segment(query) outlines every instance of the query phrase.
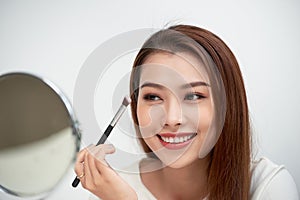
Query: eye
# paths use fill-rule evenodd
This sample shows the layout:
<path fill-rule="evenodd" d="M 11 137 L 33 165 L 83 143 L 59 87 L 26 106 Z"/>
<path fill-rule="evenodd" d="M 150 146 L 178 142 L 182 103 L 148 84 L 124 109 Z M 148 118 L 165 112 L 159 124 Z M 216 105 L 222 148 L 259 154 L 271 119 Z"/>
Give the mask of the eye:
<path fill-rule="evenodd" d="M 152 94 L 145 94 L 143 97 L 144 100 L 149 101 L 158 101 L 162 100 L 158 95 Z"/>
<path fill-rule="evenodd" d="M 201 94 L 197 93 L 190 93 L 188 94 L 184 97 L 184 100 L 192 101 L 199 100 L 204 98 L 206 97 Z"/>

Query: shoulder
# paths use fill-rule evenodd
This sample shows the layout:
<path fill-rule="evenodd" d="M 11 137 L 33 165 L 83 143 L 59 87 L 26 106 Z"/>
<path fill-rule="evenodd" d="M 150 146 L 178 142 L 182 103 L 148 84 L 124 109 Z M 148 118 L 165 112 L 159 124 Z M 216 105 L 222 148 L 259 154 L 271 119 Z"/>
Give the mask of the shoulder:
<path fill-rule="evenodd" d="M 296 185 L 291 175 L 283 165 L 278 165 L 264 157 L 257 160 L 252 161 L 251 170 L 252 175 L 251 179 L 251 183 L 250 194 L 252 200 L 258 200 L 262 199 L 263 200 L 268 199 L 272 200 L 283 199 L 298 200 L 298 194 Z"/>

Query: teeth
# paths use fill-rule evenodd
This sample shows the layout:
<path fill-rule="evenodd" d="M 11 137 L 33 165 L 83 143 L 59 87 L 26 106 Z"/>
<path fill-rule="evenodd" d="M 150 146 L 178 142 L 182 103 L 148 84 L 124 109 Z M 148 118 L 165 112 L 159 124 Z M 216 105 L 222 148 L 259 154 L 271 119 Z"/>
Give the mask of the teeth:
<path fill-rule="evenodd" d="M 192 138 L 193 135 L 188 135 L 190 136 L 176 137 L 165 137 L 161 136 L 161 139 L 166 142 L 169 143 L 180 143 L 185 142 Z"/>

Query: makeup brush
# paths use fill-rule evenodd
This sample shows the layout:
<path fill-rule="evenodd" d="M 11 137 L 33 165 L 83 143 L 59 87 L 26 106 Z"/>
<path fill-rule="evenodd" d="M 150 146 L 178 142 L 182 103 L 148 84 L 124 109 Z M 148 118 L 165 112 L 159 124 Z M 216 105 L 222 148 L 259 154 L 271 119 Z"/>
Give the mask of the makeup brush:
<path fill-rule="evenodd" d="M 131 99 L 127 96 L 125 96 L 123 100 L 122 104 L 119 108 L 117 112 L 110 123 L 101 137 L 97 143 L 96 146 L 100 144 L 103 144 L 106 140 L 115 126 L 126 109 L 127 106 L 131 103 Z M 72 184 L 73 187 L 77 187 L 80 181 L 80 179 L 76 176 Z"/>

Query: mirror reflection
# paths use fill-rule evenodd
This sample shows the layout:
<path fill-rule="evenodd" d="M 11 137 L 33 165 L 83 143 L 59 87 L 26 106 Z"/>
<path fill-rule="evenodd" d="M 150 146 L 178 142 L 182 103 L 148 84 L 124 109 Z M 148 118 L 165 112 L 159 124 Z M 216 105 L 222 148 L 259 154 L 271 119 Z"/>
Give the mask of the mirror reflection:
<path fill-rule="evenodd" d="M 22 197 L 45 196 L 58 183 L 74 161 L 76 154 L 79 149 L 80 136 L 75 118 L 69 102 L 59 89 L 52 83 L 36 76 L 24 73 L 10 73 L 0 76 L 0 170 L 0 185 L 2 190 L 13 195 Z"/>

